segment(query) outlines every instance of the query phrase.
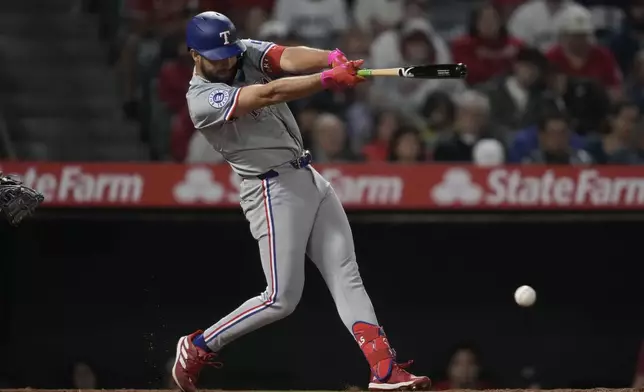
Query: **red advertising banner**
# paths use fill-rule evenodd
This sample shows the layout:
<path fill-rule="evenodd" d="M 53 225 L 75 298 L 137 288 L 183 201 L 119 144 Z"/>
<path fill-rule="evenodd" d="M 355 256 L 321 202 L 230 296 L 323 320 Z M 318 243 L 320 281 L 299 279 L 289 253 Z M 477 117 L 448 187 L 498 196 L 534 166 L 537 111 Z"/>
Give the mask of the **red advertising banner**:
<path fill-rule="evenodd" d="M 508 166 L 489 168 L 452 165 L 421 165 L 360 164 L 356 165 L 315 165 L 316 169 L 330 181 L 347 209 L 433 210 L 456 209 L 508 210 L 553 209 L 629 210 L 644 209 L 644 167 L 622 166 L 573 167 L 569 166 Z M 35 188 L 46 196 L 45 206 L 76 207 L 103 207 L 238 208 L 240 178 L 226 165 L 136 164 L 20 163 L 0 162 L 0 171 L 18 174 L 28 186 Z"/>

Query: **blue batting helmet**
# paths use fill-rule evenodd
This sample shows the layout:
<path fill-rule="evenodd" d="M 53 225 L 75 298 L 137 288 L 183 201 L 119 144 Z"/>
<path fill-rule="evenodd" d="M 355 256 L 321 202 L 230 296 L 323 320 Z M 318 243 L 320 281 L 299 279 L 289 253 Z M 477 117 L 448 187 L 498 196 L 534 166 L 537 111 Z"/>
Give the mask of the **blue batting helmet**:
<path fill-rule="evenodd" d="M 245 52 L 246 48 L 245 44 L 239 40 L 235 26 L 229 18 L 219 12 L 208 11 L 199 14 L 195 16 L 188 22 L 186 32 L 186 41 L 187 47 L 194 50 L 202 56 L 209 60 L 220 60 L 238 56 Z"/>

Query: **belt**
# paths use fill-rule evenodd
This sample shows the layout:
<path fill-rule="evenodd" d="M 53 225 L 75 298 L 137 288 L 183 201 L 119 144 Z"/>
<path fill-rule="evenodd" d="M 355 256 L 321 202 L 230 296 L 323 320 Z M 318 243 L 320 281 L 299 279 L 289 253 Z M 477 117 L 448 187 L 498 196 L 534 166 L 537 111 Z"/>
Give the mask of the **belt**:
<path fill-rule="evenodd" d="M 309 166 L 312 160 L 312 156 L 309 150 L 305 150 L 302 156 L 289 162 L 290 165 L 295 169 L 300 169 Z M 279 173 L 275 170 L 272 169 L 256 177 L 261 180 L 273 178 L 279 176 Z"/>

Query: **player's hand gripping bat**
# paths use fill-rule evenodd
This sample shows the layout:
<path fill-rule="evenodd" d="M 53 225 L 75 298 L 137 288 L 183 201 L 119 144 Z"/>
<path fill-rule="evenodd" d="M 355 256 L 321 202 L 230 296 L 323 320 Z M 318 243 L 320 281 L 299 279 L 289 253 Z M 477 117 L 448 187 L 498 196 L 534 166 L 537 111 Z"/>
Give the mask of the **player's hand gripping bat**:
<path fill-rule="evenodd" d="M 23 183 L 14 177 L 8 176 L 4 176 L 0 171 L 0 210 L 8 220 L 11 225 L 18 226 L 22 220 L 31 215 L 35 210 L 44 200 L 44 196 L 35 190 L 25 186 Z"/>
<path fill-rule="evenodd" d="M 413 66 L 397 68 L 379 69 L 361 69 L 357 71 L 358 76 L 367 77 L 399 77 L 408 78 L 431 79 L 464 79 L 467 75 L 467 66 L 461 62 L 457 64 L 437 64 Z"/>

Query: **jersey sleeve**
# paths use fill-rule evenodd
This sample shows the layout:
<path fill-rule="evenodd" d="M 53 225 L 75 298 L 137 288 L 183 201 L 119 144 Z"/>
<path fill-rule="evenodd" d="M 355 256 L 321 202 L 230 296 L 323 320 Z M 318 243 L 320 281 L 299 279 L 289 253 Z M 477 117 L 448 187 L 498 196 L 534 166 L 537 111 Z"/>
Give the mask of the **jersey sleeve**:
<path fill-rule="evenodd" d="M 247 52 L 246 54 L 248 61 L 265 75 L 271 77 L 271 78 L 281 76 L 283 73 L 280 64 L 281 56 L 285 48 L 284 47 L 271 42 L 252 40 L 243 40 L 247 48 Z"/>
<path fill-rule="evenodd" d="M 189 91 L 188 96 L 188 105 L 191 118 L 196 129 L 201 129 L 216 126 L 220 126 L 227 122 L 232 121 L 235 117 L 235 110 L 238 104 L 240 88 L 230 86 L 223 84 L 215 84 L 201 87 L 196 91 Z"/>

